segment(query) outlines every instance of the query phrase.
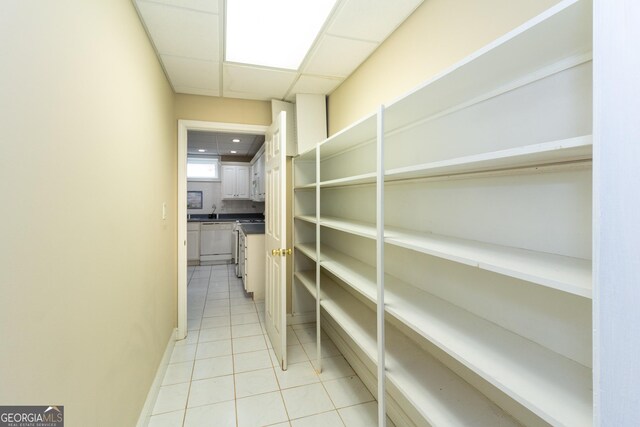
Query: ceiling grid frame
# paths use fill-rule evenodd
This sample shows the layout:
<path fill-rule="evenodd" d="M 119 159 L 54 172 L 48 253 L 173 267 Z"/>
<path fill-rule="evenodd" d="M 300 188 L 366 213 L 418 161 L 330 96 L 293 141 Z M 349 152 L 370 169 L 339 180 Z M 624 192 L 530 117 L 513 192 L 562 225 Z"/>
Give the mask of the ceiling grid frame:
<path fill-rule="evenodd" d="M 381 43 L 407 19 L 424 0 L 400 0 L 389 3 L 385 0 L 337 0 L 297 70 L 291 70 L 225 61 L 226 53 L 225 41 L 227 0 L 132 0 L 165 74 L 174 92 L 199 95 L 261 100 L 275 99 L 293 101 L 297 93 L 312 93 L 329 95 L 373 53 Z M 212 42 L 205 40 L 192 40 L 188 47 L 189 52 L 167 52 L 167 40 L 174 39 L 165 35 L 162 26 L 176 28 L 176 22 L 163 22 L 144 5 L 152 5 L 156 8 L 168 8 L 163 12 L 172 13 L 178 21 L 185 18 L 179 18 L 183 11 L 216 16 L 217 38 L 214 43 L 218 58 L 207 57 L 201 48 L 203 44 Z M 198 31 L 209 31 L 197 25 L 184 27 L 184 31 L 172 31 L 179 34 L 179 40 L 173 44 L 169 43 L 170 50 L 182 40 L 197 36 Z M 198 61 L 217 62 L 218 80 L 215 85 L 203 74 L 207 64 Z M 320 69 L 313 69 L 313 61 L 324 48 L 324 55 Z M 331 54 L 340 49 L 344 52 L 341 58 Z M 373 27 L 371 38 L 361 36 Z M 165 64 L 163 57 L 171 58 L 172 65 Z M 356 29 L 354 34 L 349 34 L 350 27 Z M 147 21 L 156 19 L 151 24 Z"/>

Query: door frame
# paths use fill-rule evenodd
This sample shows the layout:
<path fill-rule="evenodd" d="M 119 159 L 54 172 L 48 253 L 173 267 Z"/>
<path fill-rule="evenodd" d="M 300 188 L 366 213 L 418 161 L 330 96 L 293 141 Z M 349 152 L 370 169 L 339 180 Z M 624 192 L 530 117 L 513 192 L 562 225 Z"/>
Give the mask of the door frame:
<path fill-rule="evenodd" d="M 187 249 L 186 245 L 187 231 L 187 178 L 186 174 L 187 152 L 187 132 L 191 130 L 262 135 L 266 134 L 268 126 L 262 125 L 201 121 L 192 120 L 178 120 L 177 187 L 177 228 L 178 232 L 177 245 L 178 284 L 177 295 L 177 326 L 178 332 L 177 337 L 178 341 L 187 337 L 187 322 L 188 312 L 187 305 Z"/>

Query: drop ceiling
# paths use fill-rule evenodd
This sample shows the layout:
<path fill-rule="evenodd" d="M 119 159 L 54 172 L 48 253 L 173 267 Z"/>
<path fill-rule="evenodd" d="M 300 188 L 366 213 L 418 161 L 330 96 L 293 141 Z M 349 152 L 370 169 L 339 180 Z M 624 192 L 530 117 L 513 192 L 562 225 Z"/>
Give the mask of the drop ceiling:
<path fill-rule="evenodd" d="M 296 93 L 329 94 L 347 77 L 421 4 L 423 0 L 337 0 L 336 5 L 298 70 L 292 71 L 224 61 L 225 0 L 134 0 L 135 6 L 174 91 L 178 93 L 261 100 L 279 99 L 293 101 Z M 265 21 L 265 32 L 269 25 Z"/>
<path fill-rule="evenodd" d="M 188 131 L 187 140 L 187 154 L 206 155 L 235 156 L 244 156 L 253 157 L 262 145 L 265 139 L 264 135 L 239 134 L 201 131 Z M 236 138 L 241 142 L 232 142 Z M 206 150 L 204 153 L 198 150 Z"/>

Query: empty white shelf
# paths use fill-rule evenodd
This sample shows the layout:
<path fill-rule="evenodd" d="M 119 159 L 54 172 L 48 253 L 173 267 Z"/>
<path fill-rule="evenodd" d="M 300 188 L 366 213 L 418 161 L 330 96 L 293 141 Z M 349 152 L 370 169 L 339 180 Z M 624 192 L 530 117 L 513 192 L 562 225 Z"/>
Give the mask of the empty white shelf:
<path fill-rule="evenodd" d="M 385 242 L 391 244 L 445 259 L 527 281 L 583 297 L 591 298 L 592 293 L 591 288 L 592 279 L 591 264 L 590 260 L 576 258 L 510 247 L 464 239 L 391 227 L 385 227 Z"/>
<path fill-rule="evenodd" d="M 588 425 L 591 415 L 590 409 L 592 404 L 591 370 L 584 366 L 422 290 L 413 287 L 390 275 L 385 275 L 385 311 L 425 338 L 496 387 L 546 421 L 555 425 Z M 326 246 L 321 246 L 321 266 L 373 302 L 376 300 L 376 271 L 374 267 Z M 309 253 L 312 259 L 316 258 L 315 244 L 300 245 L 300 249 Z M 315 285 L 315 272 L 311 283 Z"/>
<path fill-rule="evenodd" d="M 386 328 L 386 344 L 387 380 L 392 383 L 408 402 L 432 425 L 463 426 L 474 425 L 478 426 L 517 425 L 514 421 L 496 405 L 422 349 L 393 326 L 387 323 Z M 374 364 L 377 359 L 376 328 L 375 313 L 326 276 L 321 275 L 321 305 L 327 313 L 362 350 Z M 296 272 L 296 278 L 316 297 L 315 273 L 311 271 Z"/>
<path fill-rule="evenodd" d="M 320 187 L 337 187 L 342 186 L 362 184 L 375 183 L 377 175 L 374 172 L 353 176 L 330 180 L 320 182 Z"/>
<path fill-rule="evenodd" d="M 323 160 L 347 150 L 368 142 L 374 142 L 377 136 L 377 114 L 373 113 L 363 118 L 337 133 L 320 143 L 320 154 L 321 160 Z"/>
<path fill-rule="evenodd" d="M 352 257 L 346 255 L 322 244 L 321 249 L 321 266 L 338 278 L 351 286 L 367 298 L 375 303 L 376 299 L 376 272 L 374 268 Z M 315 243 L 309 243 L 305 244 L 296 244 L 296 248 L 315 261 L 317 260 Z"/>
<path fill-rule="evenodd" d="M 309 270 L 299 271 L 294 273 L 294 277 L 305 287 L 314 298 L 316 298 L 316 290 L 315 275 L 315 271 Z"/>
<path fill-rule="evenodd" d="M 297 249 L 309 258 L 315 261 L 316 261 L 316 252 L 315 243 L 296 243 L 294 247 Z"/>
<path fill-rule="evenodd" d="M 315 215 L 297 215 L 293 218 L 295 219 L 311 223 L 315 224 L 316 223 L 316 219 Z"/>
<path fill-rule="evenodd" d="M 374 225 L 369 223 L 332 217 L 320 217 L 320 224 L 323 226 L 367 238 L 376 239 L 376 230 Z"/>
<path fill-rule="evenodd" d="M 296 187 L 295 185 L 294 190 L 311 190 L 315 189 L 316 185 L 315 183 L 308 183 L 310 184 L 298 185 Z"/>
<path fill-rule="evenodd" d="M 402 247 L 459 263 L 523 280 L 590 299 L 592 295 L 592 264 L 590 260 L 516 248 L 482 242 L 392 227 L 385 227 L 385 243 Z M 376 239 L 376 230 L 373 224 L 330 217 L 321 217 L 320 225 L 371 239 Z M 316 223 L 315 217 L 306 216 L 297 218 Z"/>
<path fill-rule="evenodd" d="M 538 166 L 582 160 L 592 159 L 592 139 L 591 135 L 584 136 L 508 149 L 416 165 L 392 169 L 385 172 L 385 180 L 395 180 L 460 174 L 521 168 L 525 167 Z"/>
<path fill-rule="evenodd" d="M 389 132 L 411 124 L 475 98 L 483 96 L 494 91 L 503 92 L 512 83 L 531 73 L 559 63 L 569 57 L 589 55 L 592 50 L 592 1 L 565 0 L 467 57 L 458 63 L 438 74 L 413 91 L 385 107 L 385 131 Z"/>

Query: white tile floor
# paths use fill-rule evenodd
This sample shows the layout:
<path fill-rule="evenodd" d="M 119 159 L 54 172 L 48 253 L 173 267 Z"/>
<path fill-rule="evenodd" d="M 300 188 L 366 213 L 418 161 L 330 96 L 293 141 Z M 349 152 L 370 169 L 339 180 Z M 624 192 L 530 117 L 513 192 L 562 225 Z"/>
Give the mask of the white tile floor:
<path fill-rule="evenodd" d="M 251 427 L 255 426 L 292 427 L 369 427 L 377 425 L 377 406 L 373 397 L 329 338 L 324 336 L 322 345 L 323 371 L 319 376 L 315 371 L 316 333 L 314 324 L 300 325 L 288 328 L 287 335 L 289 366 L 286 372 L 273 364 L 275 357 L 264 327 L 264 302 L 255 302 L 244 294 L 240 280 L 233 275 L 233 265 L 189 267 L 188 304 L 188 337 L 176 345 L 151 417 L 149 427 Z M 394 425 L 388 420 L 388 426 Z"/>

